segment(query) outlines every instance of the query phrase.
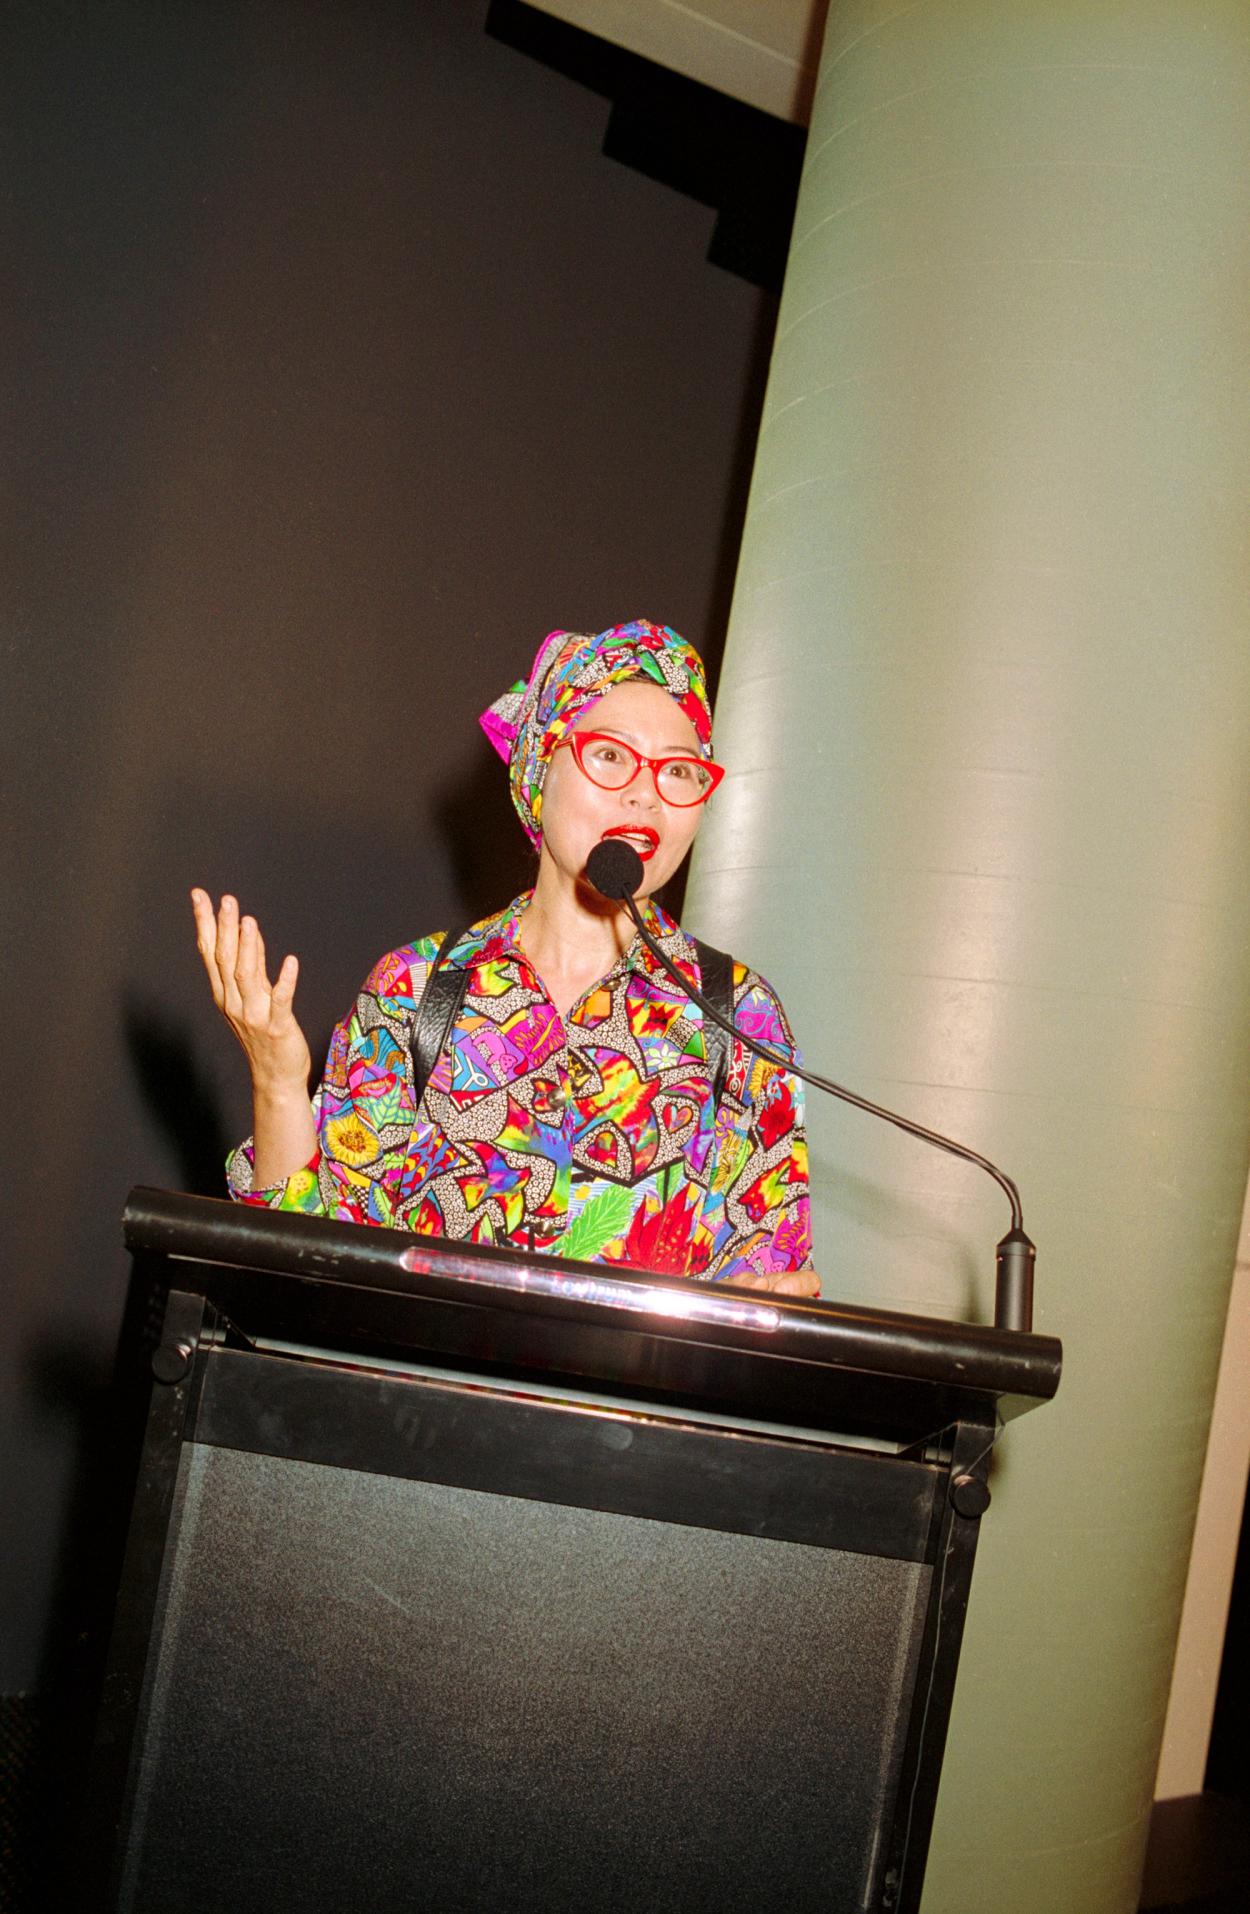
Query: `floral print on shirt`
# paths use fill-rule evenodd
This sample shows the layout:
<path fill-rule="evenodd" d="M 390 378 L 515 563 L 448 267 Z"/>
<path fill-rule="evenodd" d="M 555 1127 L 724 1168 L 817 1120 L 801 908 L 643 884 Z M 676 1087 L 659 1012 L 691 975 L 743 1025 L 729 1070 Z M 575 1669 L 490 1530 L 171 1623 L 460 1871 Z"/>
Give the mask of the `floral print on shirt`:
<path fill-rule="evenodd" d="M 666 975 L 639 938 L 562 1020 L 518 941 L 527 895 L 461 937 L 446 958 L 469 971 L 465 1002 L 415 1110 L 410 1044 L 414 1018 L 441 939 L 431 936 L 387 954 L 371 972 L 350 1016 L 337 1027 L 315 1104 L 319 1144 L 315 1157 L 280 1187 L 252 1190 L 250 1143 L 235 1151 L 228 1166 L 231 1193 L 243 1201 L 411 1231 L 714 1280 L 810 1267 L 811 1245 L 802 1085 L 793 1075 L 735 1043 L 719 1109 L 713 1110 L 701 1012 Z M 778 998 L 761 976 L 734 963 L 735 1022 L 742 1031 L 794 1058 L 794 1042 Z M 649 929 L 681 974 L 700 984 L 696 949 L 672 919 L 650 900 L 643 908 Z"/>

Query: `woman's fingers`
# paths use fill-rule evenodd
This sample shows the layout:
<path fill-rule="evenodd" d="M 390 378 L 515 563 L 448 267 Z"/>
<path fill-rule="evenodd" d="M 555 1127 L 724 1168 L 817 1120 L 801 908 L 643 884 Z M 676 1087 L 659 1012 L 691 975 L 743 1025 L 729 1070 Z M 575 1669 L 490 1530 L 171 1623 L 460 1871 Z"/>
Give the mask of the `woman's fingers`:
<path fill-rule="evenodd" d="M 190 894 L 197 935 L 197 943 L 203 955 L 215 938 L 216 923 L 211 900 L 206 892 L 196 887 L 191 890 Z"/>
<path fill-rule="evenodd" d="M 797 1270 L 783 1273 L 776 1277 L 773 1286 L 775 1292 L 803 1297 L 819 1297 L 821 1293 L 820 1277 L 812 1270 Z"/>
<path fill-rule="evenodd" d="M 265 948 L 256 918 L 240 915 L 237 900 L 232 894 L 223 895 L 219 909 L 214 913 L 210 896 L 198 888 L 191 893 L 199 947 L 217 1006 L 240 1035 L 248 1029 L 263 1029 L 269 1022 L 272 994 L 265 968 Z"/>
<path fill-rule="evenodd" d="M 262 1028 L 268 1023 L 271 1004 L 271 990 L 266 973 L 264 944 L 257 922 L 252 916 L 243 916 L 240 921 L 235 967 L 235 980 L 239 990 L 243 1019 L 250 1026 Z"/>
<path fill-rule="evenodd" d="M 804 1270 L 781 1272 L 754 1272 L 749 1270 L 734 1275 L 731 1280 L 734 1287 L 764 1290 L 801 1297 L 818 1297 L 821 1292 L 820 1278 L 813 1270 Z"/>
<path fill-rule="evenodd" d="M 290 1014 L 299 971 L 298 959 L 294 954 L 288 954 L 283 960 L 273 987 L 272 1000 L 274 1011 L 282 1015 Z"/>
<path fill-rule="evenodd" d="M 268 978 L 266 950 L 256 918 L 240 914 L 236 898 L 226 894 L 215 914 L 210 896 L 198 888 L 191 893 L 199 947 L 212 987 L 215 1001 L 247 1056 L 254 1089 L 286 1094 L 296 1086 L 305 1093 L 311 1064 L 307 1042 L 292 1010 L 299 967 L 294 955 L 286 957 L 272 986 Z"/>
<path fill-rule="evenodd" d="M 217 931 L 215 948 L 216 962 L 221 978 L 224 995 L 223 1010 L 233 1023 L 242 1009 L 236 974 L 239 937 L 239 917 L 237 901 L 232 895 L 223 895 L 217 915 Z"/>
<path fill-rule="evenodd" d="M 210 897 L 201 889 L 195 888 L 190 892 L 196 928 L 197 947 L 207 973 L 214 1000 L 219 1010 L 224 1010 L 224 987 L 216 957 L 217 921 Z"/>

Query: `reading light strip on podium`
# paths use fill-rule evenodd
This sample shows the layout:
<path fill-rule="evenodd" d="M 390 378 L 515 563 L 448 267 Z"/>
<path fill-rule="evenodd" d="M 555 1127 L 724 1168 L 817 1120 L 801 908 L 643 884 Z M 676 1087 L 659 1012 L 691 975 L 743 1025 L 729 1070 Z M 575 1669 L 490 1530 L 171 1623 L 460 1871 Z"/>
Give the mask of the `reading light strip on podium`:
<path fill-rule="evenodd" d="M 411 1273 L 449 1275 L 480 1286 L 524 1292 L 687 1321 L 726 1325 L 761 1332 L 775 1332 L 781 1320 L 778 1308 L 707 1290 L 672 1289 L 652 1284 L 617 1280 L 610 1276 L 521 1265 L 510 1267 L 458 1258 L 444 1249 L 434 1258 L 415 1246 L 404 1251 L 399 1261 Z"/>

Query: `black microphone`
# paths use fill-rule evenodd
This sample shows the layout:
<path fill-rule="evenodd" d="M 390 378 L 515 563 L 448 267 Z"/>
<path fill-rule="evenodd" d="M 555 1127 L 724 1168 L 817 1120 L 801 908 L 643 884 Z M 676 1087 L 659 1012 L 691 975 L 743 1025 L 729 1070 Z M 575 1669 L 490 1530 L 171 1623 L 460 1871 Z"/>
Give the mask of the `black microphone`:
<path fill-rule="evenodd" d="M 1011 1227 L 996 1247 L 995 1327 L 1024 1333 L 1031 1330 L 1035 1247 L 1024 1231 L 1020 1196 L 1015 1182 L 988 1159 L 967 1146 L 927 1128 L 799 1065 L 742 1032 L 676 970 L 645 926 L 633 898 L 644 877 L 643 861 L 631 845 L 619 838 L 604 838 L 592 850 L 585 865 L 588 882 L 605 898 L 623 905 L 648 949 L 682 991 L 710 1018 L 756 1055 L 865 1112 L 881 1118 L 913 1136 L 983 1169 L 999 1184 L 1011 1204 Z"/>
<path fill-rule="evenodd" d="M 628 909 L 644 877 L 644 865 L 641 856 L 628 842 L 619 837 L 606 837 L 596 844 L 587 859 L 586 875 L 592 887 L 607 899 L 624 903 Z"/>

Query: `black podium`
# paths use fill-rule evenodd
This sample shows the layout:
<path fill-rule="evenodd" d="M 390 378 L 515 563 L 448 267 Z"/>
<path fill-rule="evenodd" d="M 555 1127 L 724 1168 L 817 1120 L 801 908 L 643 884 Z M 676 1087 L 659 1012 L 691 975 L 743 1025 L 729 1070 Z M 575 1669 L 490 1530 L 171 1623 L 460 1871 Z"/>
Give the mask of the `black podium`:
<path fill-rule="evenodd" d="M 126 1209 L 126 1243 L 168 1297 L 100 1718 L 87 1853 L 94 1904 L 125 1914 L 306 1914 L 594 1910 L 853 1914 L 918 1906 L 990 1455 L 998 1423 L 1054 1395 L 1061 1353 L 1053 1339 L 519 1255 L 138 1189 Z"/>

